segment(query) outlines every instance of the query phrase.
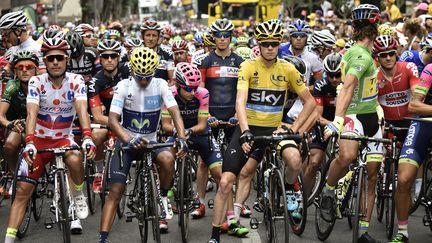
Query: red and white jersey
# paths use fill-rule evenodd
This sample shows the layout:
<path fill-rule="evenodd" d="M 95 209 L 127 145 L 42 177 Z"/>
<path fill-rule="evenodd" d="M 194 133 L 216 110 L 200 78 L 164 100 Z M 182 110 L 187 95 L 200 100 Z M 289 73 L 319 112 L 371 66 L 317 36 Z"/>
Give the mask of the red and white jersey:
<path fill-rule="evenodd" d="M 386 120 L 402 120 L 409 115 L 408 109 L 408 105 L 411 98 L 411 94 L 410 87 L 414 87 L 419 80 L 419 76 L 417 67 L 414 63 L 410 62 L 396 62 L 396 70 L 392 80 L 387 80 L 384 76 L 381 69 L 379 69 L 378 76 L 378 83 L 379 89 L 378 96 L 378 100 L 380 104 L 384 111 L 384 116 Z"/>
<path fill-rule="evenodd" d="M 35 136 L 42 138 L 56 139 L 73 137 L 72 131 L 72 127 L 76 112 L 74 102 L 78 100 L 87 101 L 86 88 L 83 77 L 78 74 L 74 74 L 66 72 L 62 84 L 59 88 L 55 88 L 49 79 L 47 73 L 32 77 L 29 81 L 27 100 L 27 104 L 37 104 L 40 108 L 37 117 Z"/>

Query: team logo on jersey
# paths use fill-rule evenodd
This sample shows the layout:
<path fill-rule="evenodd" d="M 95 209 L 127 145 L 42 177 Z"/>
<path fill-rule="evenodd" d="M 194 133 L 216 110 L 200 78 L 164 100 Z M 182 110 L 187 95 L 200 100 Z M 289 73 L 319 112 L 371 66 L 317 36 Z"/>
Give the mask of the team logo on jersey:
<path fill-rule="evenodd" d="M 148 96 L 144 97 L 144 101 L 145 109 L 153 109 L 160 108 L 160 96 L 158 95 L 154 95 L 156 96 Z"/>
<path fill-rule="evenodd" d="M 276 86 L 280 87 L 281 86 L 286 86 L 286 84 L 284 84 L 288 82 L 288 81 L 285 76 L 282 75 L 278 75 L 272 74 L 270 78 L 271 82 Z"/>
<path fill-rule="evenodd" d="M 132 119 L 131 124 L 132 127 L 137 127 L 135 128 L 141 129 L 145 127 L 147 127 L 147 129 L 150 125 L 150 121 L 149 119 L 145 119 L 141 122 L 140 122 L 136 119 Z"/>
<path fill-rule="evenodd" d="M 249 89 L 248 100 L 248 104 L 256 106 L 283 106 L 285 98 L 285 91 L 264 90 L 256 89 Z"/>

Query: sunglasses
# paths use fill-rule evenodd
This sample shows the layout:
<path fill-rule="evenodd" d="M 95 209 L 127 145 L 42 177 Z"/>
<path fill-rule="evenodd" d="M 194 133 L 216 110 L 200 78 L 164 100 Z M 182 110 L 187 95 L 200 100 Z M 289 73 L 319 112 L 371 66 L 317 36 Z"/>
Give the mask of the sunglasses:
<path fill-rule="evenodd" d="M 96 35 L 94 34 L 88 33 L 90 34 L 84 34 L 83 37 L 90 38 L 96 38 Z"/>
<path fill-rule="evenodd" d="M 194 91 L 195 92 L 196 91 L 198 87 L 193 87 L 182 85 L 180 87 L 187 92 L 191 92 Z"/>
<path fill-rule="evenodd" d="M 110 59 L 108 58 L 114 59 L 120 56 L 119 55 L 118 53 L 112 53 L 108 54 L 106 53 L 102 53 L 104 54 L 100 54 L 100 57 L 104 59 Z"/>
<path fill-rule="evenodd" d="M 136 81 L 140 81 L 144 80 L 148 81 L 152 80 L 152 79 L 154 75 L 143 76 L 135 74 L 134 73 L 134 77 Z"/>
<path fill-rule="evenodd" d="M 295 33 L 291 33 L 290 36 L 291 37 L 295 38 L 302 37 L 300 38 L 307 37 L 307 34 L 303 32 L 293 32 Z"/>
<path fill-rule="evenodd" d="M 58 60 L 56 61 L 61 62 L 65 60 L 67 56 L 63 55 L 51 55 L 43 57 L 49 62 L 54 62 L 54 60 Z"/>
<path fill-rule="evenodd" d="M 215 32 L 214 35 L 215 38 L 220 38 L 224 37 L 222 38 L 227 38 L 231 37 L 231 33 L 229 32 Z"/>
<path fill-rule="evenodd" d="M 328 77 L 333 78 L 340 78 L 341 76 L 341 72 L 333 72 L 335 73 L 331 72 L 329 72 L 327 73 Z"/>
<path fill-rule="evenodd" d="M 386 52 L 378 53 L 378 57 L 383 58 L 387 58 L 388 56 L 392 57 L 396 55 L 396 51 L 389 51 L 391 52 Z"/>
<path fill-rule="evenodd" d="M 16 66 L 15 64 L 15 69 L 18 70 L 22 71 L 23 70 L 27 70 L 34 69 L 37 67 L 33 64 L 17 64 Z"/>
<path fill-rule="evenodd" d="M 280 42 L 260 42 L 260 44 L 262 47 L 269 48 L 270 46 L 274 48 L 278 47 L 280 44 Z"/>
<path fill-rule="evenodd" d="M 186 51 L 178 51 L 173 53 L 175 54 L 173 55 L 182 55 L 186 53 Z"/>

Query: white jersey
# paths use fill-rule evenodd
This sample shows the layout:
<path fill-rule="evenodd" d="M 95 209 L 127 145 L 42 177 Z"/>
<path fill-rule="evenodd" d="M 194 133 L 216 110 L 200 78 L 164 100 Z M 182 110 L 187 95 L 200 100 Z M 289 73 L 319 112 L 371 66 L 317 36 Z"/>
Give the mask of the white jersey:
<path fill-rule="evenodd" d="M 8 62 L 12 62 L 15 53 L 25 50 L 30 51 L 37 55 L 39 59 L 39 66 L 40 70 L 45 68 L 45 63 L 44 65 L 42 54 L 40 50 L 41 50 L 41 44 L 35 41 L 30 37 L 25 41 L 20 44 L 21 45 L 14 46 L 8 49 L 6 55 L 4 56 L 8 57 Z"/>
<path fill-rule="evenodd" d="M 168 108 L 178 105 L 177 104 L 165 80 L 158 78 L 153 78 L 149 85 L 145 88 L 141 88 L 132 77 L 119 82 L 114 90 L 114 95 L 111 104 L 110 112 L 113 112 L 122 116 L 122 125 L 130 136 L 133 137 L 140 135 L 151 141 L 156 141 L 156 136 L 161 114 L 161 110 L 164 105 Z"/>
<path fill-rule="evenodd" d="M 74 102 L 80 100 L 87 101 L 86 88 L 83 77 L 78 74 L 74 74 L 66 72 L 65 77 L 60 88 L 55 88 L 49 79 L 47 73 L 33 77 L 29 80 L 27 100 L 27 104 L 35 104 L 39 106 L 39 110 L 36 123 L 35 136 L 42 138 L 54 139 L 69 138 L 73 137 L 72 130 L 73 121 L 76 115 L 75 105 Z"/>

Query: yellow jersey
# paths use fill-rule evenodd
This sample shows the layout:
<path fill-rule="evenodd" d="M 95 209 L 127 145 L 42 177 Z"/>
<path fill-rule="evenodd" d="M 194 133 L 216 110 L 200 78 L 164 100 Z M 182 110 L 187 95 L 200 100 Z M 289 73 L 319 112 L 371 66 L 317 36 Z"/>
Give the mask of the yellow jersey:
<path fill-rule="evenodd" d="M 280 125 L 283 117 L 283 110 L 286 100 L 288 90 L 292 90 L 297 94 L 307 89 L 301 75 L 292 64 L 284 60 L 278 58 L 276 62 L 270 67 L 265 66 L 260 57 L 258 59 L 245 61 L 240 65 L 240 69 L 238 75 L 238 79 L 237 90 L 244 90 L 248 91 L 248 96 L 246 106 L 247 121 L 249 125 L 263 127 L 276 127 Z"/>

